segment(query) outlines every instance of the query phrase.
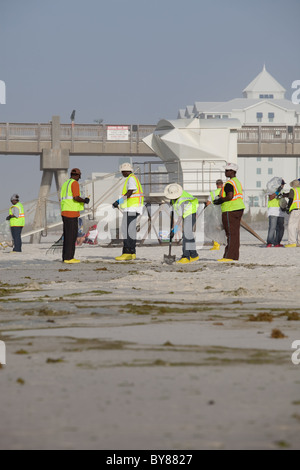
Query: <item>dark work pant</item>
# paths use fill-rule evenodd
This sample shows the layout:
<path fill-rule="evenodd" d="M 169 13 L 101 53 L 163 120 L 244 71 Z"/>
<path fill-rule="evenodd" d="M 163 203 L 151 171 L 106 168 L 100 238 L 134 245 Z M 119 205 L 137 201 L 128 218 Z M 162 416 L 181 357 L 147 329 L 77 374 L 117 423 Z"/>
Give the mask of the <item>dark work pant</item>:
<path fill-rule="evenodd" d="M 136 232 L 137 218 L 138 214 L 136 212 L 130 213 L 132 212 L 124 212 L 123 217 L 122 225 L 123 243 L 123 254 L 136 254 Z"/>
<path fill-rule="evenodd" d="M 196 245 L 193 230 L 193 228 L 196 222 L 196 213 L 186 217 L 183 222 L 183 257 L 188 259 L 193 258 L 197 258 L 198 254 L 196 250 Z"/>
<path fill-rule="evenodd" d="M 68 260 L 74 259 L 75 251 L 75 247 L 77 239 L 78 231 L 78 218 L 69 218 L 63 216 L 63 238 L 64 236 L 63 245 L 63 261 Z"/>
<path fill-rule="evenodd" d="M 227 238 L 227 245 L 225 249 L 224 258 L 228 259 L 237 260 L 239 259 L 240 237 L 240 225 L 244 210 L 236 210 L 238 211 L 226 212 L 222 213 L 222 220 L 225 231 Z"/>
<path fill-rule="evenodd" d="M 22 250 L 22 242 L 21 235 L 23 227 L 16 226 L 18 227 L 11 227 L 11 232 L 13 240 L 14 245 L 13 250 L 15 252 L 21 252 Z"/>
<path fill-rule="evenodd" d="M 284 233 L 284 217 L 270 216 L 269 217 L 269 227 L 267 240 L 267 244 L 278 245 L 281 243 Z"/>

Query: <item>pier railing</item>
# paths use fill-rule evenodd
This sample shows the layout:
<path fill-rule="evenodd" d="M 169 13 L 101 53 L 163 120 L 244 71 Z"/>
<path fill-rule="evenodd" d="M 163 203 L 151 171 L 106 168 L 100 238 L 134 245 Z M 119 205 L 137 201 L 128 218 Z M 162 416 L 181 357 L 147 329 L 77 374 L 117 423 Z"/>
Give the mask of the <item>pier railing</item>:
<path fill-rule="evenodd" d="M 242 143 L 263 141 L 261 142 L 283 142 L 287 140 L 290 142 L 300 142 L 300 126 L 243 126 L 238 132 L 238 142 Z M 45 124 L 0 123 L 0 140 L 31 140 L 35 141 L 39 140 L 44 142 L 51 141 L 52 128 L 51 123 Z M 107 133 L 111 125 L 76 124 L 61 124 L 61 141 L 100 141 L 107 140 Z M 121 125 L 128 128 L 128 138 L 134 141 L 141 140 L 155 130 L 156 125 Z"/>
<path fill-rule="evenodd" d="M 70 150 L 70 154 L 81 155 L 153 155 L 152 151 L 142 142 L 144 138 L 155 131 L 156 125 L 132 125 L 86 124 L 61 124 L 59 139 L 63 148 Z M 300 126 L 252 126 L 248 125 L 237 130 L 238 155 L 242 156 L 267 155 L 289 155 L 296 156 L 300 154 Z M 52 122 L 45 124 L 0 123 L 0 154 L 41 154 L 44 148 L 50 149 L 52 145 Z M 114 133 L 113 128 L 122 129 Z"/>

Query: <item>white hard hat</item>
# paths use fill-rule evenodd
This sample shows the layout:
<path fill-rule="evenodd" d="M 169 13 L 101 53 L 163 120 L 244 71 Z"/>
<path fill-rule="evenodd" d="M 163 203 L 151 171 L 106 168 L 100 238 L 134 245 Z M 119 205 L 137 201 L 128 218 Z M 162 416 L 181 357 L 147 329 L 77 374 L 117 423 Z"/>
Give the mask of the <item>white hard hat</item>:
<path fill-rule="evenodd" d="M 11 203 L 14 199 L 15 200 L 19 201 L 19 195 L 17 194 L 13 194 L 13 196 L 11 198 Z"/>
<path fill-rule="evenodd" d="M 239 168 L 237 164 L 233 163 L 230 163 L 230 162 L 223 168 L 226 170 L 232 170 L 236 172 L 237 172 Z"/>
<path fill-rule="evenodd" d="M 123 163 L 120 167 L 120 172 L 127 171 L 133 172 L 133 168 L 131 164 L 128 162 Z"/>
<path fill-rule="evenodd" d="M 168 199 L 173 200 L 173 199 L 177 199 L 182 195 L 183 191 L 183 189 L 179 184 L 175 183 L 171 183 L 165 188 L 164 192 L 164 196 Z"/>

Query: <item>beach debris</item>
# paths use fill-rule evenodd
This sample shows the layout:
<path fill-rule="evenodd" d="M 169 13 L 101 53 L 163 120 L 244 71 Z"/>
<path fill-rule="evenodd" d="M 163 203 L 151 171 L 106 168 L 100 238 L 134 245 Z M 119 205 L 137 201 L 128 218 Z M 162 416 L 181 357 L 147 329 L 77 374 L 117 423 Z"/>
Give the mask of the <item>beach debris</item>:
<path fill-rule="evenodd" d="M 65 362 L 63 358 L 59 358 L 55 359 L 51 358 L 48 358 L 46 361 L 47 364 L 54 364 L 61 363 Z"/>
<path fill-rule="evenodd" d="M 16 350 L 15 354 L 20 355 L 27 355 L 29 354 L 28 351 L 21 349 L 17 351 Z"/>
<path fill-rule="evenodd" d="M 262 312 L 263 313 L 259 313 L 256 315 L 251 314 L 248 320 L 248 321 L 253 322 L 272 322 L 274 316 L 271 314 L 270 313 Z"/>
<path fill-rule="evenodd" d="M 285 336 L 279 329 L 273 329 L 271 333 L 271 338 L 277 339 L 286 338 L 286 334 Z"/>

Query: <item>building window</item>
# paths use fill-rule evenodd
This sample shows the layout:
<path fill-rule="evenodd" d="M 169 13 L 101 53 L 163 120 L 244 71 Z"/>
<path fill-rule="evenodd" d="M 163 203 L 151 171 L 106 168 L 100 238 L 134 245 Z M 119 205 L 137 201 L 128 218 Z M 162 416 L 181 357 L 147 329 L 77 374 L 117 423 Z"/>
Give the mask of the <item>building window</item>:
<path fill-rule="evenodd" d="M 261 188 L 261 181 L 257 181 L 256 184 L 256 188 Z"/>
<path fill-rule="evenodd" d="M 261 168 L 257 168 L 256 170 L 256 174 L 259 175 L 261 175 L 262 171 L 261 172 Z"/>
<path fill-rule="evenodd" d="M 273 157 L 268 157 L 268 161 L 271 162 L 273 162 Z"/>
<path fill-rule="evenodd" d="M 268 175 L 273 175 L 273 169 L 272 168 L 268 168 Z"/>
<path fill-rule="evenodd" d="M 228 119 L 229 117 L 229 115 L 222 115 L 223 120 L 224 119 Z"/>
<path fill-rule="evenodd" d="M 257 196 L 250 196 L 249 199 L 249 206 L 252 207 L 259 207 L 259 197 Z"/>
<path fill-rule="evenodd" d="M 213 115 L 207 115 L 207 119 L 213 119 Z"/>
<path fill-rule="evenodd" d="M 261 160 L 261 157 L 257 157 L 257 161 L 260 162 L 261 162 L 262 158 Z"/>
<path fill-rule="evenodd" d="M 274 117 L 275 117 L 274 113 L 268 113 L 268 118 L 269 122 L 273 122 L 274 121 Z"/>
<path fill-rule="evenodd" d="M 263 114 L 264 113 L 259 112 L 257 113 L 256 114 L 257 122 L 262 122 Z"/>
<path fill-rule="evenodd" d="M 274 95 L 272 94 L 260 94 L 259 97 L 261 99 L 273 99 L 274 97 Z"/>

